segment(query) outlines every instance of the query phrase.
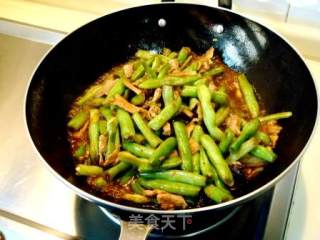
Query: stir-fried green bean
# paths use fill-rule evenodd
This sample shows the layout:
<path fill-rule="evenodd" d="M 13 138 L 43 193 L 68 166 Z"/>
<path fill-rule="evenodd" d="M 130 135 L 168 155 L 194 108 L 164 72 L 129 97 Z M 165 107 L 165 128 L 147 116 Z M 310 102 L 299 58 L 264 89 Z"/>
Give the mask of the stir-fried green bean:
<path fill-rule="evenodd" d="M 149 147 L 132 142 L 124 142 L 122 146 L 123 146 L 124 150 L 125 150 L 139 157 L 146 158 L 150 158 L 154 152 L 154 149 L 153 149 Z"/>
<path fill-rule="evenodd" d="M 217 203 L 219 203 L 231 200 L 234 198 L 231 195 L 224 191 L 220 188 L 213 185 L 208 185 L 208 186 L 204 188 L 204 191 L 207 196 L 211 199 Z"/>
<path fill-rule="evenodd" d="M 72 128 L 76 130 L 80 129 L 88 119 L 89 117 L 89 113 L 86 111 L 82 111 L 78 113 L 68 122 L 68 127 Z"/>
<path fill-rule="evenodd" d="M 201 136 L 200 140 L 202 145 L 206 151 L 207 154 L 212 164 L 213 164 L 217 171 L 219 176 L 224 183 L 229 186 L 232 186 L 234 183 L 233 175 L 232 174 L 227 163 L 223 157 L 218 147 L 215 143 L 213 139 L 208 135 L 205 134 Z"/>
<path fill-rule="evenodd" d="M 160 168 L 164 170 L 167 170 L 179 167 L 182 163 L 182 160 L 180 158 L 176 156 L 177 157 L 171 157 L 163 161 L 163 163 L 162 163 Z"/>
<path fill-rule="evenodd" d="M 78 164 L 76 167 L 76 173 L 77 175 L 88 176 L 95 176 L 102 175 L 103 173 L 103 168 L 102 168 L 98 166 L 92 165 Z"/>
<path fill-rule="evenodd" d="M 292 112 L 279 112 L 281 113 L 277 113 L 264 116 L 260 117 L 259 118 L 259 119 L 261 122 L 275 120 L 283 119 L 288 118 L 292 116 Z"/>
<path fill-rule="evenodd" d="M 145 102 L 145 98 L 144 94 L 138 94 L 131 98 L 131 100 L 130 100 L 132 104 L 137 105 L 141 105 Z"/>
<path fill-rule="evenodd" d="M 118 164 L 112 167 L 105 171 L 105 173 L 108 177 L 111 180 L 115 178 L 116 176 L 122 172 L 124 172 L 129 169 L 132 165 L 126 162 L 119 162 Z"/>
<path fill-rule="evenodd" d="M 172 86 L 164 85 L 162 89 L 162 96 L 165 107 L 166 106 L 173 102 L 174 99 L 173 88 Z"/>
<path fill-rule="evenodd" d="M 89 134 L 89 147 L 90 159 L 94 162 L 92 163 L 96 163 L 99 151 L 99 111 L 96 109 L 91 109 L 90 112 Z"/>
<path fill-rule="evenodd" d="M 241 133 L 230 146 L 231 151 L 235 152 L 238 151 L 241 146 L 242 143 L 251 137 L 255 135 L 260 125 L 260 123 L 259 119 L 256 118 L 250 121 L 245 124 Z"/>
<path fill-rule="evenodd" d="M 162 160 L 168 156 L 175 150 L 177 145 L 177 141 L 176 138 L 172 137 L 169 137 L 158 146 L 158 147 L 153 153 L 150 158 L 150 162 L 153 166 L 158 167 L 160 166 L 161 160 Z"/>
<path fill-rule="evenodd" d="M 158 130 L 175 115 L 180 108 L 181 104 L 181 100 L 180 98 L 172 102 L 163 108 L 161 112 L 148 123 L 148 126 L 155 131 Z"/>
<path fill-rule="evenodd" d="M 269 162 L 273 162 L 276 159 L 277 155 L 271 150 L 263 146 L 261 146 L 259 145 L 250 151 L 251 154 L 256 157 Z"/>
<path fill-rule="evenodd" d="M 183 76 L 179 77 L 175 76 L 166 76 L 162 78 L 154 79 L 150 79 L 146 80 L 140 84 L 139 85 L 140 88 L 145 89 L 153 89 L 161 87 L 165 85 L 174 86 L 181 86 L 189 84 L 199 79 L 200 79 L 201 76 L 198 74 L 197 75 Z"/>
<path fill-rule="evenodd" d="M 107 149 L 106 156 L 107 156 L 111 155 L 114 150 L 115 150 L 116 146 L 116 136 L 118 128 L 118 123 L 117 118 L 113 117 L 109 120 L 108 121 L 107 126 L 108 140 L 107 145 Z"/>
<path fill-rule="evenodd" d="M 188 196 L 194 197 L 198 195 L 202 187 L 193 185 L 178 182 L 168 181 L 170 180 L 156 179 L 148 180 L 143 178 L 139 178 L 137 182 L 143 186 L 143 187 L 151 189 L 158 189 L 166 191 L 170 193 L 179 194 L 179 195 Z"/>
<path fill-rule="evenodd" d="M 238 160 L 244 156 L 252 150 L 258 145 L 258 142 L 256 138 L 252 137 L 252 138 L 244 142 L 239 149 L 235 152 L 231 152 L 227 159 L 227 162 L 230 163 L 231 163 Z"/>
<path fill-rule="evenodd" d="M 184 123 L 179 121 L 175 121 L 173 124 L 176 137 L 178 146 L 179 154 L 182 160 L 182 169 L 186 171 L 192 171 L 192 155 L 191 150 L 189 144 L 188 137 L 186 131 L 185 125 Z"/>
<path fill-rule="evenodd" d="M 240 74 L 238 77 L 239 85 L 245 101 L 248 108 L 251 114 L 252 118 L 254 118 L 258 117 L 259 113 L 259 105 L 255 96 L 253 87 L 252 86 L 244 74 Z"/>
<path fill-rule="evenodd" d="M 198 186 L 205 186 L 206 184 L 206 178 L 203 176 L 199 174 L 184 171 L 180 170 L 167 170 L 169 171 L 155 172 L 146 173 L 142 173 L 139 175 L 143 177 L 146 179 L 162 179 L 176 182 L 180 182 Z"/>
<path fill-rule="evenodd" d="M 139 171 L 143 171 L 150 170 L 152 169 L 150 165 L 150 161 L 146 159 L 139 158 L 128 152 L 124 151 L 123 151 L 118 154 L 118 157 L 121 162 L 123 162 L 128 163 L 133 165 L 137 167 L 138 167 Z"/>
<path fill-rule="evenodd" d="M 145 138 L 152 147 L 154 147 L 158 146 L 161 142 L 162 141 L 149 127 L 145 122 L 139 113 L 134 113 L 132 117 L 136 125 Z"/>
<path fill-rule="evenodd" d="M 119 123 L 121 132 L 121 135 L 123 139 L 128 139 L 133 138 L 133 137 L 135 134 L 135 130 L 133 122 L 129 113 L 124 110 L 120 108 L 118 109 L 117 110 L 117 119 Z"/>

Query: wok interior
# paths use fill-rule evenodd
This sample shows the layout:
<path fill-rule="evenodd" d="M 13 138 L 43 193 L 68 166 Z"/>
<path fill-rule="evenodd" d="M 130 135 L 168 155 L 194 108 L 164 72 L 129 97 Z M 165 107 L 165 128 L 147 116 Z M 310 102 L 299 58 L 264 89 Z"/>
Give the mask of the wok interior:
<path fill-rule="evenodd" d="M 235 70 L 245 72 L 254 85 L 269 113 L 284 111 L 293 111 L 293 117 L 280 122 L 283 127 L 277 147 L 275 151 L 278 155 L 276 162 L 268 167 L 260 177 L 240 189 L 238 194 L 244 194 L 265 184 L 270 180 L 274 178 L 291 164 L 299 154 L 309 139 L 315 123 L 317 111 L 317 99 L 315 87 L 311 76 L 304 63 L 292 48 L 278 36 L 260 25 L 229 12 L 202 6 L 183 4 L 162 4 L 130 9 L 103 17 L 84 26 L 68 36 L 51 51 L 40 65 L 33 77 L 27 96 L 26 110 L 27 124 L 33 140 L 38 150 L 51 167 L 66 179 L 74 175 L 74 168 L 67 138 L 67 113 L 72 102 L 79 95 L 104 72 L 117 64 L 124 62 L 133 55 L 138 48 L 154 50 L 161 50 L 164 46 L 173 50 L 178 50 L 183 46 L 189 46 L 198 53 L 202 53 L 212 46 L 217 50 L 223 61 Z M 159 19 L 165 20 L 165 26 L 158 26 Z"/>

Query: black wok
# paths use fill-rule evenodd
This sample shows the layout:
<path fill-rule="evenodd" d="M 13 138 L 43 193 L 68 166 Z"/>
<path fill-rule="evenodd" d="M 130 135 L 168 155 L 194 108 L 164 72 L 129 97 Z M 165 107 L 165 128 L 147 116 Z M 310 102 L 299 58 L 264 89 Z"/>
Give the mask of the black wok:
<path fill-rule="evenodd" d="M 316 122 L 318 105 L 316 88 L 311 75 L 303 60 L 293 47 L 277 34 L 262 25 L 227 10 L 191 4 L 159 4 L 128 9 L 102 17 L 83 26 L 69 35 L 49 51 L 37 68 L 31 80 L 26 99 L 26 116 L 27 124 L 33 143 L 50 171 L 82 197 L 109 210 L 124 219 L 134 213 L 147 214 L 171 214 L 175 215 L 188 214 L 195 218 L 210 214 L 215 218 L 224 210 L 237 206 L 255 197 L 269 189 L 297 163 L 310 139 Z M 67 138 L 67 114 L 72 101 L 100 75 L 115 65 L 126 61 L 138 48 L 160 50 L 165 47 L 176 50 L 188 45 L 199 54 L 212 47 L 216 49 L 224 62 L 235 70 L 245 72 L 256 88 L 268 112 L 293 111 L 293 118 L 281 121 L 283 128 L 276 150 L 278 154 L 278 160 L 266 168 L 262 175 L 253 181 L 240 187 L 234 200 L 224 203 L 196 209 L 168 211 L 143 209 L 121 205 L 101 199 L 83 187 L 81 182 L 74 178 L 74 167 Z M 203 222 L 204 226 L 211 222 Z"/>

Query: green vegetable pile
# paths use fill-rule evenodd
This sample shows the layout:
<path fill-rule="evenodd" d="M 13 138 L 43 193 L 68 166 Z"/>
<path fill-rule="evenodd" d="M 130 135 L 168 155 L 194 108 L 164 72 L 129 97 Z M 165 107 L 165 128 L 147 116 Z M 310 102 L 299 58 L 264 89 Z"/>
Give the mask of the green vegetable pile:
<path fill-rule="evenodd" d="M 233 167 L 240 165 L 245 176 L 250 179 L 262 171 L 264 166 L 275 161 L 276 155 L 273 151 L 281 128 L 277 123 L 278 119 L 291 117 L 292 112 L 284 112 L 268 115 L 260 106 L 252 86 L 244 74 L 236 73 L 221 62 L 212 48 L 202 55 L 194 54 L 189 47 L 183 47 L 177 52 L 166 49 L 159 53 L 139 49 L 133 58 L 126 63 L 115 67 L 101 77 L 76 100 L 70 110 L 70 119 L 67 124 L 72 151 L 76 164 L 76 175 L 87 177 L 87 183 L 97 191 L 118 201 L 127 201 L 144 206 L 149 203 L 157 204 L 162 209 L 186 208 L 188 200 L 195 199 L 201 194 L 216 203 L 232 200 L 232 188 L 235 184 Z"/>

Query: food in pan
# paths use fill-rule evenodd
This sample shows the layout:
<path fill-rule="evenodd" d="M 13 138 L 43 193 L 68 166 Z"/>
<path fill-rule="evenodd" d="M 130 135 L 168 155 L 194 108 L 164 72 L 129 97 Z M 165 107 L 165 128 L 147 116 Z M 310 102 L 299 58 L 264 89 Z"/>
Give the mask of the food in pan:
<path fill-rule="evenodd" d="M 277 156 L 274 151 L 281 129 L 276 120 L 290 117 L 292 112 L 283 112 L 267 115 L 253 87 L 244 74 L 235 72 L 223 63 L 211 47 L 203 55 L 198 55 L 186 47 L 182 47 L 178 53 L 165 48 L 161 53 L 144 50 L 138 50 L 133 58 L 123 64 L 114 67 L 103 75 L 79 97 L 74 102 L 69 112 L 68 131 L 72 154 L 76 165 L 75 174 L 84 179 L 91 191 L 109 200 L 126 204 L 132 204 L 147 208 L 160 209 L 181 209 L 197 207 L 232 200 L 234 191 L 237 187 L 238 174 L 246 181 L 251 181 L 263 171 L 265 166 L 275 161 Z"/>

